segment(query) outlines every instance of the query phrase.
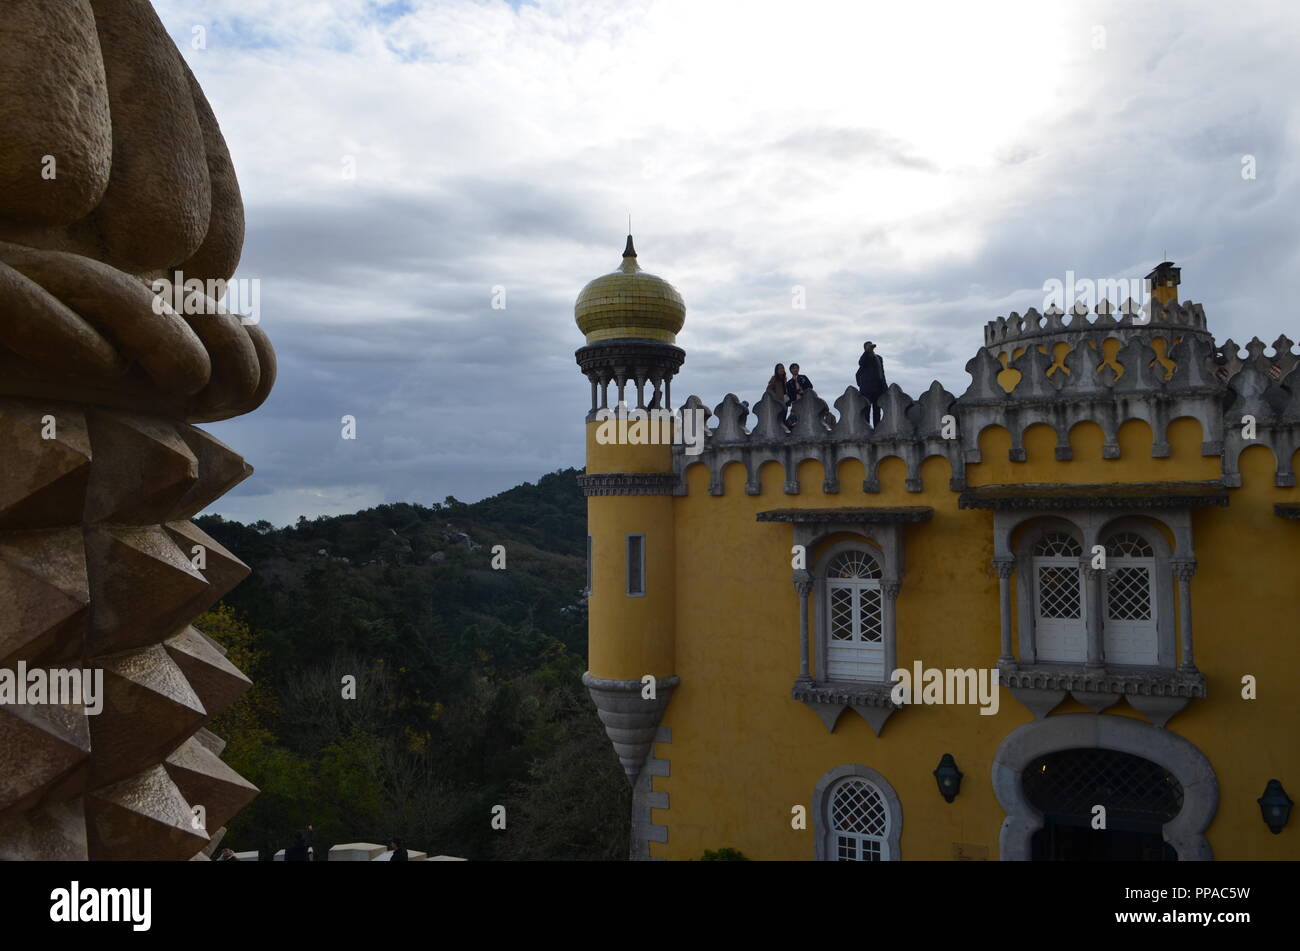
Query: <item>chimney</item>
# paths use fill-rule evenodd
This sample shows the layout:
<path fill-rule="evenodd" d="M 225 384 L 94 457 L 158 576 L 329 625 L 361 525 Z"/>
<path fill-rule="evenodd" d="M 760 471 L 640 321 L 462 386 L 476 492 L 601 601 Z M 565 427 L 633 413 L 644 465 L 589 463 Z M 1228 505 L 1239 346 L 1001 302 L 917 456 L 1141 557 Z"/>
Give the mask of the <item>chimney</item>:
<path fill-rule="evenodd" d="M 1162 305 L 1167 304 L 1172 301 L 1177 303 L 1178 297 L 1177 288 L 1180 282 L 1180 268 L 1176 267 L 1172 261 L 1165 261 L 1156 266 L 1146 277 L 1151 289 L 1151 296 Z"/>

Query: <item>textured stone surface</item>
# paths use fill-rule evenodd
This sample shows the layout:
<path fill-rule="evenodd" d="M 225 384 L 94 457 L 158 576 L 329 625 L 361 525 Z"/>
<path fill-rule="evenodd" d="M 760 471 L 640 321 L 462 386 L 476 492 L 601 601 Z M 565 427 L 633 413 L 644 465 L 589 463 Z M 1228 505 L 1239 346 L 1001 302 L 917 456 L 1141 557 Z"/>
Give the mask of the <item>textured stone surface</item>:
<path fill-rule="evenodd" d="M 0 140 L 0 218 L 34 224 L 70 224 L 90 212 L 100 202 L 109 181 L 112 144 L 107 87 L 93 12 L 88 0 L 6 0 L 0 46 L 0 124 L 6 132 Z M 41 178 L 42 162 L 46 155 L 56 156 L 58 177 L 52 180 Z"/>
<path fill-rule="evenodd" d="M 191 622 L 248 574 L 248 567 L 187 520 L 253 471 L 235 451 L 190 424 L 248 413 L 266 398 L 275 379 L 275 356 L 263 331 L 207 301 L 207 314 L 178 314 L 156 300 L 149 282 L 179 266 L 189 279 L 230 278 L 238 262 L 244 233 L 242 200 L 230 156 L 211 108 L 147 0 L 6 0 L 0 31 L 0 407 L 0 666 L 102 672 L 101 703 L 0 704 L 0 859 L 199 859 L 257 790 L 218 759 L 224 744 L 203 726 L 237 700 L 250 683 Z M 47 154 L 55 161 L 56 176 L 42 176 Z"/>

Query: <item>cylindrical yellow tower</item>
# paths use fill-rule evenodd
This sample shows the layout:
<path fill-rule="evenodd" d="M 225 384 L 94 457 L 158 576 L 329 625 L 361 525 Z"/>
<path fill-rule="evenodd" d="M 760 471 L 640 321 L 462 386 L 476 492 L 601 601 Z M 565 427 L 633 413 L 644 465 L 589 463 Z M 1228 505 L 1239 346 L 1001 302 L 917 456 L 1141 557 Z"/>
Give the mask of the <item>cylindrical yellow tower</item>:
<path fill-rule="evenodd" d="M 684 352 L 675 345 L 675 335 L 684 323 L 685 307 L 680 295 L 668 282 L 640 270 L 630 234 L 619 270 L 589 282 L 577 299 L 574 316 L 587 344 L 576 352 L 577 362 L 591 382 L 591 408 L 587 416 L 586 473 L 579 479 L 587 496 L 590 570 L 589 613 L 589 670 L 583 677 L 630 781 L 635 782 L 654 741 L 659 723 L 678 680 L 674 672 L 675 624 L 673 490 L 671 379 L 684 360 Z"/>

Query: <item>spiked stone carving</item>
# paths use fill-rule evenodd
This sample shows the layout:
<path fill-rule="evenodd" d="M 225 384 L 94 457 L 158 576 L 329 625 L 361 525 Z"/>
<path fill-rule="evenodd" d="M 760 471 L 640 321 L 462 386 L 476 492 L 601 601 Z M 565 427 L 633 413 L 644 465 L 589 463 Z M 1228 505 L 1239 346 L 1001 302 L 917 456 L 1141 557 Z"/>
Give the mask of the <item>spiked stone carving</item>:
<path fill-rule="evenodd" d="M 180 273 L 203 282 L 229 280 L 238 264 L 245 226 L 239 186 L 215 116 L 148 0 L 8 0 L 0 43 L 0 96 L 5 104 L 6 132 L 0 143 L 0 598 L 0 667 L 103 671 L 102 711 L 76 703 L 0 704 L 0 859 L 191 859 L 216 842 L 218 831 L 257 791 L 218 759 L 223 744 L 202 727 L 236 700 L 250 683 L 191 622 L 248 574 L 245 564 L 187 521 L 253 471 L 238 454 L 191 424 L 249 413 L 264 401 L 275 381 L 275 354 L 261 329 L 199 294 L 200 313 L 178 313 L 156 298 L 151 284 Z M 58 157 L 57 176 L 41 176 L 46 155 Z M 199 805 L 208 824 L 194 820 Z"/>

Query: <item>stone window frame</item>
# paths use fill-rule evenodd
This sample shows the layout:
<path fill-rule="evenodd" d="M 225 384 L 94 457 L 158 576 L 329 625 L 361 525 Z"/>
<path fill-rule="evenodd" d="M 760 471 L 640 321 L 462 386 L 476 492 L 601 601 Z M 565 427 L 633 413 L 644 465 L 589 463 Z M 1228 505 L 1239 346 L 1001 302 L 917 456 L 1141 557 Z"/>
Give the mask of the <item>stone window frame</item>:
<path fill-rule="evenodd" d="M 625 593 L 627 597 L 646 597 L 646 570 L 647 552 L 646 535 L 642 533 L 626 533 L 625 538 Z M 639 540 L 639 590 L 632 591 L 632 583 L 631 560 L 633 539 Z"/>
<path fill-rule="evenodd" d="M 1009 583 L 1008 566 L 1017 580 L 1015 650 L 1009 654 L 1004 630 L 1002 661 L 1031 665 L 1061 663 L 1037 659 L 1035 633 L 1033 548 L 1045 535 L 1064 530 L 1082 545 L 1081 568 L 1086 607 L 1083 613 L 1088 620 L 1086 666 L 1097 668 L 1125 668 L 1145 665 L 1115 664 L 1104 658 L 1105 572 L 1091 568 L 1093 546 L 1105 544 L 1114 535 L 1125 531 L 1139 534 L 1155 551 L 1155 567 L 1153 580 L 1157 646 L 1157 661 L 1153 668 L 1195 670 L 1190 649 L 1180 665 L 1178 657 L 1179 632 L 1174 609 L 1176 581 L 1186 587 L 1195 568 L 1190 513 L 1185 510 L 1134 511 L 1091 510 L 1063 511 L 1025 511 L 995 512 L 995 566 Z M 1024 532 L 1013 551 L 1010 544 L 1013 533 L 1030 523 L 1029 530 Z M 1176 539 L 1173 549 L 1153 522 L 1164 526 Z M 1190 648 L 1190 615 L 1184 636 Z M 1089 584 L 1092 574 L 1100 575 L 1097 586 Z"/>
<path fill-rule="evenodd" d="M 813 677 L 814 670 L 819 676 L 826 671 L 826 659 L 820 651 L 826 640 L 824 611 L 817 611 L 818 630 L 809 621 L 809 607 L 824 599 L 825 568 L 840 550 L 865 547 L 879 551 L 878 560 L 882 567 L 882 610 L 886 649 L 885 672 L 887 679 L 897 667 L 897 647 L 895 607 L 904 571 L 903 548 L 905 526 L 928 521 L 933 511 L 926 506 L 871 509 L 846 509 L 842 512 L 818 510 L 778 510 L 759 514 L 758 521 L 790 522 L 793 526 L 795 551 L 801 550 L 809 557 L 824 541 L 838 535 L 848 536 L 844 541 L 831 544 L 808 565 L 794 569 L 792 579 L 799 603 L 799 668 L 790 697 L 808 706 L 832 733 L 845 709 L 852 707 L 879 736 L 887 719 L 903 705 L 893 701 L 893 681 L 820 681 Z"/>
<path fill-rule="evenodd" d="M 898 531 L 895 526 L 872 526 L 882 530 L 867 534 L 859 530 L 848 532 L 856 537 L 835 543 L 818 554 L 811 573 L 813 586 L 810 600 L 814 606 L 813 670 L 808 671 L 813 682 L 823 684 L 893 684 L 890 675 L 897 668 L 896 617 L 896 601 L 901 585 L 901 572 Z M 828 569 L 839 554 L 853 550 L 865 550 L 876 560 L 881 572 L 880 584 L 882 613 L 881 630 L 884 653 L 882 664 L 885 679 L 877 681 L 836 681 L 828 677 L 828 652 L 830 632 L 829 601 L 830 580 L 827 576 Z"/>
<path fill-rule="evenodd" d="M 831 769 L 820 778 L 814 789 L 812 800 L 814 831 L 814 861 L 836 861 L 836 851 L 832 841 L 835 831 L 829 815 L 832 793 L 845 779 L 857 779 L 870 783 L 882 796 L 888 812 L 888 820 L 883 861 L 901 861 L 901 837 L 904 817 L 901 802 L 892 784 L 879 772 L 863 764 L 846 764 Z"/>
<path fill-rule="evenodd" d="M 1175 667 L 1177 658 L 1177 636 L 1173 606 L 1174 598 L 1174 583 L 1171 552 L 1166 541 L 1159 532 L 1143 531 L 1140 526 L 1117 526 L 1112 523 L 1103 530 L 1098 543 L 1105 545 L 1107 572 L 1103 579 L 1102 593 L 1103 631 L 1103 652 L 1106 656 L 1106 639 L 1111 630 L 1110 603 L 1113 572 L 1121 568 L 1143 568 L 1148 574 L 1147 623 L 1155 626 L 1156 664 L 1147 666 Z M 1113 539 L 1126 534 L 1136 535 L 1151 551 L 1151 556 L 1111 555 L 1110 549 Z"/>
<path fill-rule="evenodd" d="M 886 570 L 883 550 L 871 538 L 864 538 L 860 541 L 846 541 L 832 546 L 818 559 L 814 575 L 814 589 L 816 600 L 816 671 L 829 675 L 829 653 L 831 634 L 831 616 L 830 599 L 835 580 L 828 576 L 830 568 L 840 555 L 850 552 L 864 552 L 874 561 L 880 572 L 880 578 L 873 579 L 875 589 L 880 592 L 881 608 L 880 632 L 884 680 L 833 680 L 828 676 L 819 677 L 821 682 L 866 683 L 885 683 L 896 665 L 891 658 L 896 657 L 896 649 L 893 643 L 893 609 L 886 607 Z M 860 625 L 860 616 L 856 615 L 853 620 L 856 629 Z"/>
<path fill-rule="evenodd" d="M 1031 858 L 1033 835 L 1046 824 L 1043 816 L 1029 803 L 1022 786 L 1023 769 L 1042 755 L 1074 748 L 1098 748 L 1138 755 L 1160 766 L 1174 776 L 1183 788 L 1184 798 L 1181 812 L 1162 827 L 1162 837 L 1177 851 L 1179 861 L 1211 861 L 1214 855 L 1205 834 L 1217 811 L 1219 791 L 1216 775 L 1209 760 L 1192 742 L 1165 729 L 1128 717 L 1079 713 L 1054 716 L 1024 724 L 1008 735 L 994 755 L 991 776 L 996 798 L 1007 815 L 1001 826 L 999 850 L 1001 861 L 1027 861 Z"/>
<path fill-rule="evenodd" d="M 1040 617 L 1040 570 L 1045 567 L 1073 567 L 1079 602 L 1078 627 L 1084 643 L 1084 655 L 1078 662 L 1084 662 L 1087 652 L 1087 616 L 1090 607 L 1083 573 L 1080 567 L 1083 550 L 1081 530 L 1066 519 L 1050 519 L 1035 524 L 1022 538 L 1016 552 L 1018 577 L 1020 631 L 1024 632 L 1018 644 L 1022 660 L 1026 652 L 1026 643 L 1033 662 L 1054 663 L 1069 663 L 1073 661 L 1056 659 L 1039 659 L 1039 624 L 1044 618 Z M 1080 550 L 1077 556 L 1040 555 L 1037 550 L 1047 538 L 1062 534 L 1073 540 Z"/>

